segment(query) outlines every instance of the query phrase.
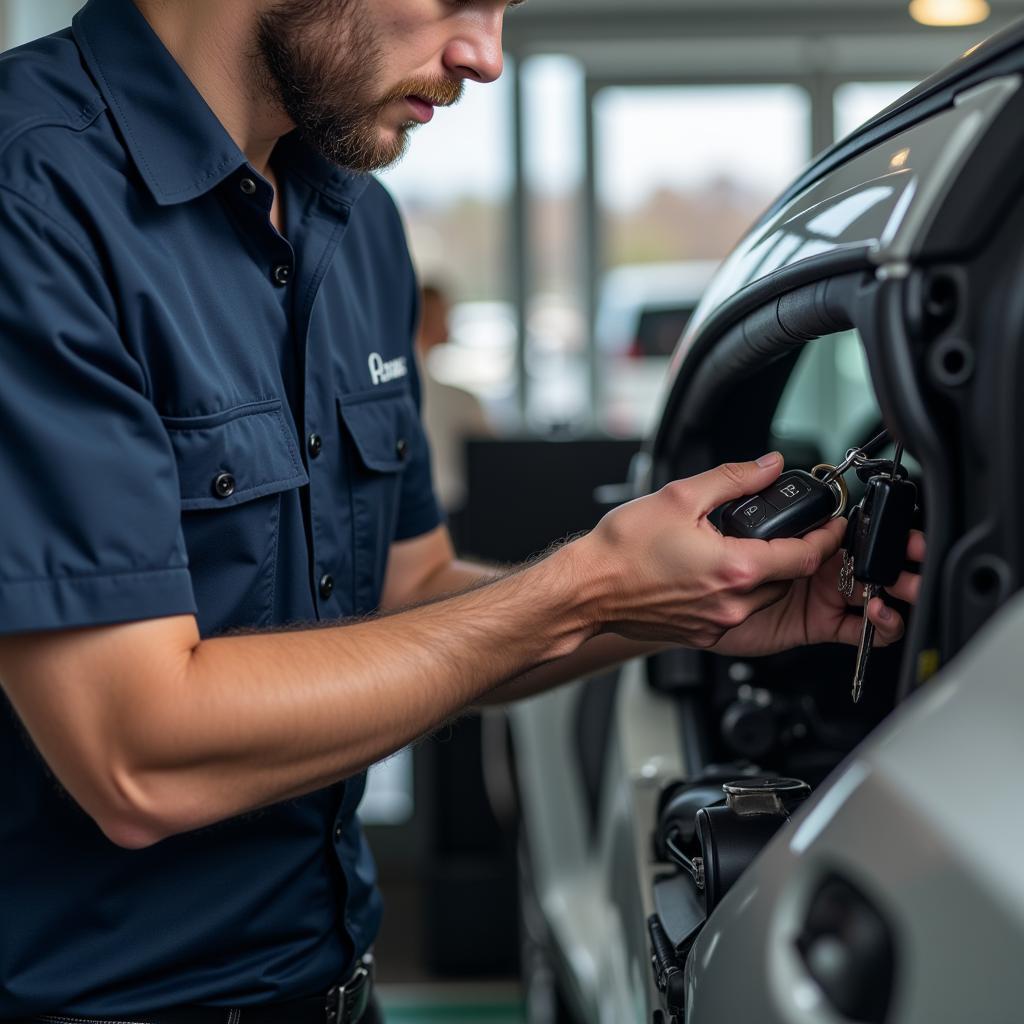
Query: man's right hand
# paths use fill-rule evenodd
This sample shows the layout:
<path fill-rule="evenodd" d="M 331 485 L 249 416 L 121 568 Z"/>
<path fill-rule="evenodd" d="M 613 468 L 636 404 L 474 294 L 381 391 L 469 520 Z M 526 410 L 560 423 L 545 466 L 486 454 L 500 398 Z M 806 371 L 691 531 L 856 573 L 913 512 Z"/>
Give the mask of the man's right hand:
<path fill-rule="evenodd" d="M 597 594 L 592 613 L 597 632 L 614 632 L 631 639 L 672 642 L 702 648 L 712 647 L 726 632 L 785 596 L 794 579 L 812 576 L 837 550 L 842 539 L 842 525 L 836 521 L 799 539 L 744 540 L 721 535 L 707 518 L 709 512 L 727 501 L 762 490 L 778 477 L 784 467 L 781 455 L 772 452 L 756 462 L 730 463 L 690 478 L 672 482 L 654 494 L 634 500 L 608 513 L 593 532 L 575 543 L 581 574 L 592 583 Z"/>

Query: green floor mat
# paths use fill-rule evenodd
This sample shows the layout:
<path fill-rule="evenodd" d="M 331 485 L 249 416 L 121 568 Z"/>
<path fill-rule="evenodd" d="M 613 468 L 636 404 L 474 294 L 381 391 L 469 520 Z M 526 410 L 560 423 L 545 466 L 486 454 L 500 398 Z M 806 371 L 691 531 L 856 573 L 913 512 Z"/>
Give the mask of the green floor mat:
<path fill-rule="evenodd" d="M 398 990 L 382 985 L 378 993 L 386 1024 L 525 1024 L 526 1018 L 523 1003 L 517 992 L 508 990 L 505 985 L 499 994 L 468 987 L 463 991 L 447 986 L 401 986 Z"/>
<path fill-rule="evenodd" d="M 501 1007 L 497 1006 L 447 1005 L 442 1004 L 427 1006 L 394 1008 L 384 1004 L 385 1024 L 448 1024 L 453 1021 L 462 1024 L 525 1024 L 525 1016 L 521 1006 Z"/>

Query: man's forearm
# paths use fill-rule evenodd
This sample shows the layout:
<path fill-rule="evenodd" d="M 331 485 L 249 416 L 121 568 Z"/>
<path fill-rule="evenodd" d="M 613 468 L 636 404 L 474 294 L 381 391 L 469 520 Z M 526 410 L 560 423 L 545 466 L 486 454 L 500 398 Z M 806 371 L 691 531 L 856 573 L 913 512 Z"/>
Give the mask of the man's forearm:
<path fill-rule="evenodd" d="M 565 548 L 548 560 L 451 598 L 366 622 L 292 632 L 215 638 L 197 643 L 172 685 L 161 687 L 157 695 L 135 687 L 120 709 L 134 724 L 118 731 L 130 738 L 128 783 L 143 820 L 151 819 L 158 835 L 184 831 L 322 787 L 354 773 L 404 745 L 485 696 L 495 686 L 578 650 L 592 632 L 586 614 L 586 585 L 574 577 L 573 554 Z"/>
<path fill-rule="evenodd" d="M 673 645 L 634 641 L 612 634 L 606 634 L 589 639 L 574 653 L 530 670 L 487 692 L 475 703 L 479 706 L 501 705 L 534 696 L 568 682 L 600 673 L 633 658 L 649 656 L 669 648 Z"/>
<path fill-rule="evenodd" d="M 480 706 L 500 705 L 533 696 L 568 682 L 601 672 L 632 658 L 649 656 L 672 646 L 628 640 L 612 633 L 590 639 L 566 656 L 521 673 L 482 695 L 475 703 Z M 416 596 L 417 600 L 426 601 L 469 588 L 498 577 L 508 570 L 454 559 L 426 580 Z"/>

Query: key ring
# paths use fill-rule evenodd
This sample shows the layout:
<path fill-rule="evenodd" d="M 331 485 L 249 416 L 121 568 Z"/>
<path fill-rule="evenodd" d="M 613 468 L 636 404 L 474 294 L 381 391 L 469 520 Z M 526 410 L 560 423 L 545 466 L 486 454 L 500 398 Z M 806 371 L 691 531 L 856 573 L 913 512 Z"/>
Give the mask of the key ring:
<path fill-rule="evenodd" d="M 821 478 L 823 482 L 830 485 L 837 480 L 842 480 L 844 475 L 857 460 L 858 456 L 862 453 L 862 449 L 852 448 L 847 450 L 845 458 L 836 466 L 832 466 L 828 464 L 821 464 L 814 469 L 828 469 L 829 471 L 825 476 Z"/>
<path fill-rule="evenodd" d="M 812 476 L 824 483 L 832 489 L 838 501 L 837 506 L 830 518 L 835 519 L 844 513 L 848 503 L 849 497 L 848 487 L 841 473 L 845 471 L 838 467 L 823 463 L 813 467 L 810 472 Z M 819 471 L 825 471 L 823 475 L 819 475 Z"/>
<path fill-rule="evenodd" d="M 844 458 L 838 465 L 833 467 L 823 463 L 822 468 L 828 468 L 829 472 L 821 481 L 830 484 L 837 479 L 842 479 L 851 468 L 858 469 L 867 466 L 881 465 L 887 461 L 869 458 L 861 448 L 849 448 L 846 453 Z"/>
<path fill-rule="evenodd" d="M 866 453 L 888 438 L 888 432 L 884 430 L 862 446 L 848 449 L 844 459 L 837 467 L 822 463 L 822 468 L 826 468 L 830 471 L 822 478 L 822 482 L 831 485 L 837 478 L 841 480 L 843 476 L 853 466 L 859 468 L 885 462 L 885 460 L 870 459 Z"/>

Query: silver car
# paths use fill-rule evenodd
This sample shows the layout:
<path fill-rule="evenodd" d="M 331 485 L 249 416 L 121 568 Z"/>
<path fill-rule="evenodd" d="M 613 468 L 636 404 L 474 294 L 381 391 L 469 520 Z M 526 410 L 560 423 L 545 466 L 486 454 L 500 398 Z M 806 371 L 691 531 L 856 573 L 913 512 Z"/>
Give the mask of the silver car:
<path fill-rule="evenodd" d="M 1017 24 L 940 72 L 821 157 L 774 205 L 716 274 L 673 356 L 656 427 L 638 464 L 635 493 L 777 446 L 793 467 L 835 462 L 883 429 L 904 445 L 928 542 L 921 593 L 901 645 L 871 655 L 862 703 L 849 700 L 854 651 L 826 645 L 757 660 L 680 650 L 525 703 L 511 713 L 522 812 L 525 957 L 531 1019 L 623 1024 L 835 1024 L 852 1021 L 898 1024 L 1003 1024 L 1022 1019 L 1019 962 L 1024 943 L 1024 656 L 1022 488 L 1024 453 L 1024 24 Z"/>

